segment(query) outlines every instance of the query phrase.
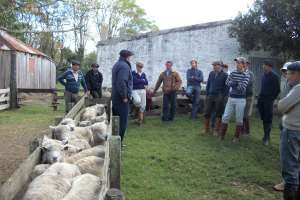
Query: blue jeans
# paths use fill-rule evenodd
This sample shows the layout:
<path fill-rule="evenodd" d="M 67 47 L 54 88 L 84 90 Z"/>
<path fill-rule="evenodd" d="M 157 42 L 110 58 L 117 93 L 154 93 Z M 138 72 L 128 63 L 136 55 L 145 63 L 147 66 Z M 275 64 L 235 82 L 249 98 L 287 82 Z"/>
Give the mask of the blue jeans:
<path fill-rule="evenodd" d="M 121 141 L 123 141 L 128 124 L 129 105 L 129 103 L 119 102 L 118 102 L 114 104 L 113 103 L 112 109 L 114 117 L 115 116 L 119 116 L 119 134 L 121 138 Z"/>
<path fill-rule="evenodd" d="M 192 100 L 192 109 L 191 116 L 194 120 L 196 117 L 199 109 L 200 97 L 201 91 L 201 87 L 199 86 L 188 86 L 187 92 L 187 96 L 191 98 Z"/>
<path fill-rule="evenodd" d="M 243 125 L 243 121 L 244 111 L 246 103 L 246 99 L 244 98 L 235 98 L 229 97 L 226 105 L 224 113 L 222 119 L 222 123 L 227 124 L 228 124 L 233 114 L 235 114 L 236 121 L 236 125 L 238 126 L 242 126 Z"/>
<path fill-rule="evenodd" d="M 299 185 L 300 159 L 300 131 L 294 131 L 283 128 L 281 131 L 280 151 L 280 155 L 282 172 L 282 176 L 285 183 L 285 184 L 298 186 Z"/>
<path fill-rule="evenodd" d="M 163 109 L 162 120 L 165 121 L 172 121 L 174 119 L 176 110 L 176 97 L 177 95 L 175 91 L 171 91 L 173 92 L 165 93 L 163 95 Z"/>

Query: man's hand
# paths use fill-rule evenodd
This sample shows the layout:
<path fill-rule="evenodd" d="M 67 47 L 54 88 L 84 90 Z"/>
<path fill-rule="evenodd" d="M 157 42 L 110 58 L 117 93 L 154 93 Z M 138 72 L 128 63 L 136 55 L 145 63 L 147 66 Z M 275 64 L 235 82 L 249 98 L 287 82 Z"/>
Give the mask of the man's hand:
<path fill-rule="evenodd" d="M 86 91 L 85 93 L 86 95 L 90 95 L 90 91 Z"/>
<path fill-rule="evenodd" d="M 125 103 L 129 102 L 128 101 L 128 98 L 124 98 L 123 101 Z"/>

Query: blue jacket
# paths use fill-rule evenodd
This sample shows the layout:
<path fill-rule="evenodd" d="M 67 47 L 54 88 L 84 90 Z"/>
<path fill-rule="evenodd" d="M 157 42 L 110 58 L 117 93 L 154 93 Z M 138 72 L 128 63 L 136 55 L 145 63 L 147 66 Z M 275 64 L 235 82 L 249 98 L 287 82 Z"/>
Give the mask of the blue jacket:
<path fill-rule="evenodd" d="M 268 100 L 275 100 L 279 94 L 280 92 L 280 84 L 278 75 L 272 71 L 268 73 L 264 73 L 263 78 L 262 76 L 260 95 L 259 93 L 259 98 L 265 99 Z"/>
<path fill-rule="evenodd" d="M 188 69 L 186 74 L 187 82 L 187 86 L 197 86 L 201 87 L 201 82 L 203 82 L 203 75 L 202 71 L 198 69 L 197 69 L 192 68 Z"/>
<path fill-rule="evenodd" d="M 87 91 L 87 88 L 83 73 L 80 71 L 78 71 L 78 78 L 77 82 L 76 80 L 71 69 L 69 69 L 66 71 L 61 75 L 57 78 L 60 83 L 65 86 L 65 90 L 72 93 L 78 93 L 80 89 L 80 84 L 81 84 L 85 92 Z"/>
<path fill-rule="evenodd" d="M 112 103 L 114 104 L 123 102 L 124 97 L 125 98 L 131 98 L 133 85 L 133 80 L 132 76 L 131 65 L 125 58 L 121 57 L 120 57 L 113 67 L 112 72 Z"/>
<path fill-rule="evenodd" d="M 209 96 L 223 95 L 226 96 L 228 92 L 228 87 L 226 86 L 226 82 L 228 75 L 228 74 L 222 71 L 217 73 L 218 72 L 212 71 L 211 71 L 209 75 L 206 87 L 206 95 Z"/>
<path fill-rule="evenodd" d="M 144 89 L 145 89 L 145 86 L 148 85 L 148 81 L 146 77 L 146 75 L 143 71 L 141 75 L 140 75 L 135 71 L 132 72 L 133 80 L 133 90 Z"/>

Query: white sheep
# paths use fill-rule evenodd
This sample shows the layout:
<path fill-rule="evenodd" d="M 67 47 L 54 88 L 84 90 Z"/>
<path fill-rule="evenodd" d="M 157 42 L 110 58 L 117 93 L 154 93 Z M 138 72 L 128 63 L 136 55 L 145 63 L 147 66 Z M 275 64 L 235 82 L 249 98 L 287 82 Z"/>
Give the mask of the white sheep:
<path fill-rule="evenodd" d="M 103 170 L 104 160 L 105 159 L 94 156 L 90 156 L 83 158 L 75 162 L 74 164 L 78 166 L 82 174 L 89 173 L 99 177 L 102 177 L 103 173 Z"/>
<path fill-rule="evenodd" d="M 60 125 L 54 126 L 49 126 L 50 129 L 52 134 L 52 138 L 57 140 L 64 141 L 62 140 L 67 140 L 68 135 L 72 133 L 70 132 L 73 132 L 75 128 L 75 125 L 71 124 L 64 124 L 66 125 L 61 124 Z"/>
<path fill-rule="evenodd" d="M 106 122 L 100 122 L 96 123 L 90 126 L 91 131 L 93 135 L 94 143 L 94 145 L 103 145 L 105 141 L 106 141 L 108 136 L 107 134 L 107 130 L 108 126 L 107 126 Z"/>
<path fill-rule="evenodd" d="M 63 125 L 71 125 L 76 126 L 76 121 L 74 119 L 70 118 L 64 118 L 61 122 L 60 124 Z"/>
<path fill-rule="evenodd" d="M 105 147 L 103 146 L 99 146 L 99 145 L 92 148 L 84 150 L 73 155 L 69 157 L 65 158 L 65 162 L 70 163 L 74 163 L 83 158 L 90 156 L 95 156 L 103 158 L 105 157 Z"/>
<path fill-rule="evenodd" d="M 50 166 L 50 164 L 38 164 L 40 165 L 36 165 L 33 170 L 30 176 L 31 180 L 32 180 L 44 173 Z"/>
<path fill-rule="evenodd" d="M 98 200 L 98 196 L 101 188 L 101 181 L 99 177 L 89 174 L 86 174 L 79 176 L 74 179 L 70 190 L 63 199 L 64 200 Z"/>
<path fill-rule="evenodd" d="M 81 175 L 79 170 L 77 166 L 75 165 L 64 163 L 56 163 L 51 166 L 41 175 L 37 177 L 30 183 L 24 196 L 22 200 L 61 200 L 67 193 L 71 188 L 73 178 L 77 176 Z"/>
<path fill-rule="evenodd" d="M 80 121 L 91 121 L 93 124 L 96 120 L 96 117 L 99 116 L 104 116 L 102 115 L 106 114 L 105 107 L 105 105 L 101 104 L 96 104 L 96 105 L 85 108 L 81 115 Z"/>
<path fill-rule="evenodd" d="M 65 143 L 64 141 L 60 141 L 48 138 L 47 136 L 44 136 L 43 141 L 41 147 L 42 159 L 42 163 L 45 164 L 51 164 L 57 162 L 63 162 L 64 158 L 64 149 Z"/>

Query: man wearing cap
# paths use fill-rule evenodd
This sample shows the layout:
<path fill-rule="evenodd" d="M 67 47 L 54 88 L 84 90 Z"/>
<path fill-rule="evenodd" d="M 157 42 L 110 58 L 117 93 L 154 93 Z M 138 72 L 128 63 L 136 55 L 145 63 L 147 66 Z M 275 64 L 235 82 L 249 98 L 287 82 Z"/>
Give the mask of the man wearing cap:
<path fill-rule="evenodd" d="M 224 107 L 224 100 L 227 88 L 225 84 L 228 76 L 222 69 L 222 62 L 220 61 L 216 61 L 212 63 L 213 69 L 214 70 L 210 72 L 207 82 L 206 89 L 205 112 L 204 117 L 205 117 L 204 126 L 205 124 L 205 129 L 203 130 L 205 134 L 209 134 L 210 132 L 210 123 L 211 115 L 214 111 L 215 112 L 215 116 L 214 135 L 218 135 L 219 130 L 220 132 L 221 122 L 221 117 L 223 113 Z"/>
<path fill-rule="evenodd" d="M 246 90 L 246 104 L 244 112 L 243 125 L 243 133 L 246 134 L 250 134 L 250 122 L 249 118 L 251 117 L 252 113 L 254 97 L 254 87 L 255 79 L 254 74 L 253 72 L 249 70 L 250 63 L 247 59 L 245 66 L 245 74 L 246 72 L 249 76 L 249 81 Z"/>
<path fill-rule="evenodd" d="M 133 80 L 132 75 L 130 60 L 131 56 L 133 56 L 133 53 L 127 50 L 121 50 L 119 59 L 115 64 L 113 67 L 112 72 L 112 107 L 113 115 L 118 116 L 120 117 L 120 121 L 119 132 L 122 142 L 123 141 L 127 126 L 128 122 L 129 104 L 129 100 L 131 99 L 132 95 Z"/>
<path fill-rule="evenodd" d="M 228 125 L 229 122 L 232 115 L 235 114 L 236 120 L 236 127 L 235 134 L 233 140 L 234 144 L 240 141 L 240 136 L 242 129 L 243 125 L 243 121 L 244 111 L 246 103 L 246 90 L 249 80 L 249 76 L 248 74 L 244 72 L 244 66 L 246 63 L 246 59 L 243 57 L 239 57 L 235 59 L 236 63 L 236 68 L 237 69 L 232 72 L 231 72 L 226 81 L 226 85 L 230 88 L 228 101 L 227 102 L 224 113 L 222 119 L 222 127 L 220 133 L 220 139 L 223 140 L 227 131 Z"/>
<path fill-rule="evenodd" d="M 203 75 L 202 71 L 197 68 L 197 62 L 194 58 L 190 63 L 191 64 L 191 68 L 187 70 L 186 79 L 187 77 L 187 96 L 190 98 L 192 98 L 192 108 L 191 117 L 192 119 L 196 119 L 199 108 L 200 97 L 201 89 L 201 82 L 203 82 Z"/>
<path fill-rule="evenodd" d="M 83 73 L 79 70 L 80 68 L 80 62 L 78 61 L 73 60 L 72 63 L 72 67 L 66 71 L 60 76 L 58 77 L 58 81 L 63 85 L 65 86 L 65 90 L 64 94 L 65 100 L 65 112 L 68 113 L 71 109 L 77 102 L 79 100 L 79 96 L 80 84 L 81 84 L 86 94 L 87 90 L 88 91 L 84 77 Z"/>
<path fill-rule="evenodd" d="M 163 108 L 162 121 L 173 121 L 175 116 L 176 108 L 176 100 L 177 92 L 179 89 L 182 83 L 182 81 L 178 73 L 172 69 L 173 63 L 172 61 L 167 61 L 165 64 L 166 70 L 160 74 L 160 75 L 156 83 L 156 85 L 153 92 L 154 95 L 159 88 L 163 83 L 162 89 L 163 91 Z"/>
<path fill-rule="evenodd" d="M 283 114 L 282 121 L 283 129 L 281 130 L 280 153 L 281 161 L 282 175 L 284 182 L 284 200 L 297 200 L 300 198 L 299 185 L 299 180 L 300 164 L 299 160 L 300 150 L 300 62 L 298 61 L 287 66 L 287 77 L 289 85 L 292 86 L 291 91 L 282 99 L 278 102 L 278 110 Z"/>
<path fill-rule="evenodd" d="M 264 145 L 268 145 L 269 144 L 271 128 L 272 127 L 273 109 L 274 100 L 276 99 L 280 92 L 280 88 L 279 77 L 273 71 L 273 64 L 269 61 L 265 61 L 263 64 L 264 75 L 263 75 L 261 83 L 261 89 L 258 98 L 257 106 L 260 114 L 261 120 L 263 121 L 264 135 L 262 140 Z"/>
<path fill-rule="evenodd" d="M 93 98 L 101 98 L 102 96 L 102 86 L 103 78 L 102 73 L 98 71 L 99 65 L 95 63 L 91 65 L 91 70 L 89 70 L 86 74 L 85 78 L 88 90 L 89 90 Z"/>

